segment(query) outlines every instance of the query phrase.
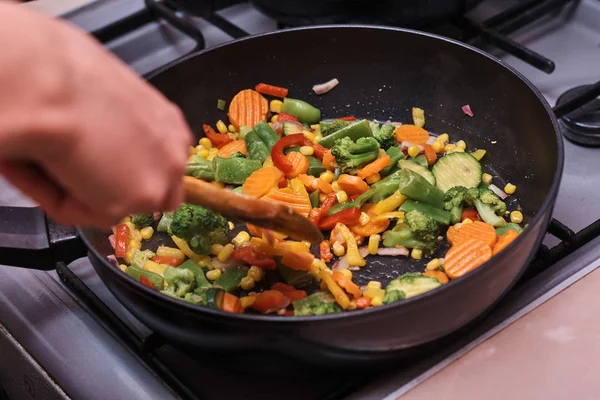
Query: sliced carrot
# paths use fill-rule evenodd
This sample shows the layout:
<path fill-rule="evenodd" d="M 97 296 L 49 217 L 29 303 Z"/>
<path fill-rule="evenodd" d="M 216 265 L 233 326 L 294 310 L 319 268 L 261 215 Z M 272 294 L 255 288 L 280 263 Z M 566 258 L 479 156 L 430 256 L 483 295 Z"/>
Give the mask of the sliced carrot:
<path fill-rule="evenodd" d="M 296 177 L 301 174 L 305 174 L 308 170 L 310 166 L 308 159 L 304 155 L 299 152 L 291 152 L 286 155 L 286 157 L 292 164 L 293 168 L 288 175 L 287 173 L 286 176 L 288 178 L 292 178 Z"/>
<path fill-rule="evenodd" d="M 300 179 L 308 191 L 311 192 L 318 190 L 325 194 L 330 194 L 333 190 L 330 184 L 322 179 L 316 178 L 312 176 L 304 174 L 300 174 L 297 178 Z"/>
<path fill-rule="evenodd" d="M 314 256 L 308 252 L 303 252 L 287 251 L 281 259 L 281 263 L 292 269 L 297 270 L 310 270 L 311 265 L 314 260 Z"/>
<path fill-rule="evenodd" d="M 247 155 L 246 144 L 244 140 L 235 140 L 220 148 L 217 154 L 218 157 L 229 158 L 233 154 L 239 152 L 244 153 L 242 154 Z"/>
<path fill-rule="evenodd" d="M 348 293 L 349 293 L 356 299 L 362 296 L 362 293 L 358 285 L 357 285 L 348 277 L 338 270 L 334 270 L 332 274 L 333 280 Z"/>
<path fill-rule="evenodd" d="M 505 248 L 517 238 L 519 234 L 515 231 L 511 229 L 501 236 L 498 239 L 492 250 L 492 255 L 496 255 L 497 254 Z"/>
<path fill-rule="evenodd" d="M 423 275 L 428 277 L 435 278 L 442 284 L 445 284 L 449 282 L 449 279 L 445 272 L 438 270 L 428 270 L 423 273 Z"/>
<path fill-rule="evenodd" d="M 334 155 L 332 154 L 331 150 L 329 150 L 324 153 L 322 161 L 323 165 L 324 168 L 331 171 L 334 171 L 335 169 L 336 160 Z"/>
<path fill-rule="evenodd" d="M 408 124 L 404 124 L 396 128 L 394 132 L 396 139 L 400 142 L 406 141 L 416 145 L 424 145 L 429 138 L 428 132 L 424 129 L 415 125 Z"/>
<path fill-rule="evenodd" d="M 251 223 L 246 223 L 246 224 L 249 234 L 255 237 L 261 238 L 263 234 L 263 229 L 254 225 L 250 224 Z"/>
<path fill-rule="evenodd" d="M 225 293 L 223 297 L 222 311 L 233 313 L 243 313 L 243 308 L 240 299 L 236 296 L 230 293 Z"/>
<path fill-rule="evenodd" d="M 455 279 L 475 269 L 490 259 L 492 255 L 491 246 L 480 240 L 472 238 L 468 238 L 451 247 L 446 254 L 444 264 L 444 269 L 449 278 Z"/>
<path fill-rule="evenodd" d="M 264 167 L 253 172 L 246 180 L 242 186 L 242 194 L 256 198 L 261 197 L 268 193 L 271 189 L 276 188 L 282 175 L 281 171 L 274 167 Z"/>
<path fill-rule="evenodd" d="M 284 308 L 289 304 L 289 300 L 282 292 L 275 290 L 266 290 L 254 296 L 256 297 L 254 303 L 249 307 L 255 310 L 264 313 L 277 311 Z"/>
<path fill-rule="evenodd" d="M 383 232 L 388 228 L 390 224 L 390 220 L 386 218 L 375 218 L 371 215 L 371 220 L 367 224 L 363 225 L 359 223 L 349 226 L 349 228 L 354 234 L 365 237 Z"/>
<path fill-rule="evenodd" d="M 364 179 L 371 175 L 375 174 L 379 172 L 390 165 L 391 165 L 391 157 L 387 154 L 383 157 L 381 157 L 370 163 L 358 171 L 357 176 Z"/>
<path fill-rule="evenodd" d="M 231 101 L 229 106 L 228 115 L 231 123 L 237 130 L 241 126 L 253 127 L 262 120 L 266 120 L 266 116 L 268 112 L 268 101 L 259 93 L 251 89 L 247 89 L 239 92 Z"/>
<path fill-rule="evenodd" d="M 287 97 L 288 93 L 288 89 L 286 88 L 276 86 L 263 83 L 260 83 L 255 86 L 255 90 L 260 93 L 271 96 L 283 98 Z"/>
<path fill-rule="evenodd" d="M 471 223 L 463 223 L 456 227 L 456 225 L 448 228 L 447 235 L 448 242 L 452 245 L 458 244 L 464 240 L 474 238 L 482 241 L 491 247 L 496 243 L 497 237 L 494 227 L 482 221 L 475 221 Z"/>
<path fill-rule="evenodd" d="M 261 198 L 263 199 L 276 202 L 284 205 L 289 207 L 298 213 L 306 217 L 308 216 L 312 207 L 309 199 L 304 196 L 294 192 L 291 188 L 284 188 L 271 191 Z"/>
<path fill-rule="evenodd" d="M 429 166 L 433 165 L 436 161 L 437 159 L 437 155 L 435 151 L 431 145 L 429 144 L 424 144 L 423 146 L 424 150 L 424 154 L 426 159 Z"/>
<path fill-rule="evenodd" d="M 365 181 L 358 177 L 346 174 L 341 174 L 338 179 L 337 182 L 340 188 L 345 191 L 348 195 L 361 194 L 369 190 L 369 185 Z"/>

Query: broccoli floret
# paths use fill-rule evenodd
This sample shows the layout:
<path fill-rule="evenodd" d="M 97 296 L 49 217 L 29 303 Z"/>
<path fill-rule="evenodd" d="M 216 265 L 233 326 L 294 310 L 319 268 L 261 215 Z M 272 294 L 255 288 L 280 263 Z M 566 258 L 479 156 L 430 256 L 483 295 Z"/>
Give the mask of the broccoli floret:
<path fill-rule="evenodd" d="M 395 126 L 391 125 L 382 125 L 380 128 L 379 124 L 373 124 L 372 129 L 375 138 L 379 143 L 382 149 L 387 149 L 397 144 L 397 141 L 394 135 Z"/>
<path fill-rule="evenodd" d="M 163 293 L 173 297 L 182 298 L 193 290 L 193 288 L 195 281 L 195 275 L 191 270 L 178 268 L 167 266 L 164 272 L 164 277 L 167 284 L 167 288 L 161 291 Z"/>
<path fill-rule="evenodd" d="M 416 296 L 441 286 L 441 283 L 435 278 L 426 277 L 418 273 L 407 273 L 391 281 L 386 287 L 383 302 L 384 304 L 388 304 L 400 300 Z"/>
<path fill-rule="evenodd" d="M 342 310 L 340 306 L 335 302 L 335 298 L 330 294 L 325 292 L 317 292 L 303 299 L 294 301 L 293 303 L 295 316 L 303 316 L 322 315 L 332 313 L 341 312 Z"/>
<path fill-rule="evenodd" d="M 352 121 L 336 120 L 332 121 L 320 121 L 320 132 L 323 137 L 330 135 L 351 124 Z"/>
<path fill-rule="evenodd" d="M 149 259 L 155 256 L 155 253 L 150 250 L 146 249 L 148 250 L 139 251 L 135 252 L 131 260 L 131 265 L 139 268 L 143 268 L 144 263 Z"/>
<path fill-rule="evenodd" d="M 379 144 L 375 138 L 369 137 L 360 138 L 355 142 L 347 136 L 337 140 L 331 150 L 341 171 L 347 173 L 354 174 L 363 166 L 374 160 L 378 157 L 379 148 Z"/>
<path fill-rule="evenodd" d="M 444 203 L 444 208 L 451 212 L 451 222 L 454 223 L 460 222 L 461 214 L 464 206 L 475 207 L 483 221 L 496 227 L 501 227 L 507 224 L 503 217 L 502 217 L 506 211 L 506 204 L 493 192 L 486 188 L 468 188 L 459 186 L 449 189 L 445 194 Z"/>
<path fill-rule="evenodd" d="M 390 231 L 385 232 L 383 244 L 386 247 L 394 247 L 398 245 L 410 248 L 417 248 L 431 252 L 437 247 L 437 238 L 439 234 L 438 226 L 433 219 L 417 210 L 407 212 L 404 218 L 404 224 L 399 224 Z"/>
<path fill-rule="evenodd" d="M 187 204 L 182 204 L 179 208 L 175 210 L 170 228 L 172 234 L 187 241 L 191 249 L 198 254 L 209 254 L 212 244 L 226 244 L 228 240 L 229 226 L 227 220 L 223 217 L 205 208 L 199 206 Z"/>
<path fill-rule="evenodd" d="M 132 222 L 138 229 L 149 226 L 154 222 L 154 218 L 153 213 L 148 213 L 146 214 L 137 214 L 132 217 Z"/>

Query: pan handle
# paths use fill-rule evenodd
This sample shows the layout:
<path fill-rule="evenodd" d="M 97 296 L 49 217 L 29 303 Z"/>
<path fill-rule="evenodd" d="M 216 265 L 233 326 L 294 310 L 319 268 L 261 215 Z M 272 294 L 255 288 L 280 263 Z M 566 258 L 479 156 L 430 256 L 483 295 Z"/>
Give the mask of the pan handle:
<path fill-rule="evenodd" d="M 45 270 L 53 270 L 57 261 L 68 263 L 87 255 L 87 251 L 77 232 L 74 228 L 59 225 L 49 219 L 39 207 L 12 207 L 0 206 L 0 265 L 16 266 L 30 269 Z"/>

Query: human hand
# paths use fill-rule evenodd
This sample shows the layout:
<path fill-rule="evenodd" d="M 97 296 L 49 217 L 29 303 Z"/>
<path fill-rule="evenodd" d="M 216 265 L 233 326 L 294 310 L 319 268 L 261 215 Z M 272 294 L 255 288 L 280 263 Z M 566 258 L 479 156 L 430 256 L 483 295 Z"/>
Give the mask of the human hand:
<path fill-rule="evenodd" d="M 56 221 L 63 224 L 91 225 L 108 227 L 127 214 L 175 209 L 183 200 L 182 178 L 192 136 L 181 111 L 91 38 L 77 28 L 35 13 L 0 4 L 0 15 L 9 8 L 16 23 L 0 24 L 0 48 L 8 49 L 9 67 L 0 72 L 0 111 L 0 174 L 39 204 Z M 15 34 L 14 29 L 36 33 L 25 39 L 28 43 L 14 43 Z"/>

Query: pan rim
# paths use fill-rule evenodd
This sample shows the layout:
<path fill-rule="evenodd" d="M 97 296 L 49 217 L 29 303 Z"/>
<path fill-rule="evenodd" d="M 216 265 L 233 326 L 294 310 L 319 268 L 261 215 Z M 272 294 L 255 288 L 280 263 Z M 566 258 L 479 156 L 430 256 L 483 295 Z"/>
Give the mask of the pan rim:
<path fill-rule="evenodd" d="M 534 226 L 538 224 L 549 208 L 553 208 L 560 184 L 564 167 L 564 144 L 557 119 L 550 105 L 535 85 L 516 69 L 490 54 L 471 45 L 446 37 L 412 29 L 373 25 L 355 24 L 342 24 L 340 25 L 319 25 L 286 29 L 258 34 L 234 40 L 189 54 L 166 65 L 144 76 L 146 80 L 150 81 L 157 76 L 181 63 L 205 53 L 233 44 L 262 37 L 306 30 L 329 30 L 362 29 L 378 31 L 400 32 L 418 36 L 423 36 L 455 45 L 476 53 L 503 67 L 521 80 L 538 99 L 548 115 L 554 130 L 555 138 L 557 145 L 557 163 L 552 184 L 541 206 L 531 220 L 528 226 Z M 200 312 L 213 317 L 230 321 L 247 322 L 279 325 L 284 323 L 288 326 L 306 322 L 317 323 L 343 320 L 348 323 L 356 318 L 369 317 L 403 307 L 407 308 L 412 306 L 419 301 L 425 301 L 432 296 L 439 295 L 452 290 L 461 283 L 471 281 L 488 270 L 492 265 L 493 258 L 464 276 L 436 289 L 408 299 L 383 306 L 349 312 L 334 313 L 317 316 L 298 316 L 290 317 L 275 315 L 232 314 L 189 303 L 169 297 L 147 287 L 129 277 L 128 282 L 138 290 L 145 291 L 146 295 L 154 296 L 175 306 L 183 307 L 189 312 Z M 82 239 L 91 253 L 101 261 L 104 267 L 110 270 L 114 274 L 119 274 L 119 280 L 128 277 L 110 263 L 92 244 L 81 229 L 77 228 Z M 515 248 L 523 239 L 523 235 L 519 235 L 513 242 L 501 252 L 506 255 L 510 249 Z M 518 280 L 531 260 L 522 268 L 511 284 Z M 547 223 L 541 228 L 547 228 Z M 528 232 L 529 227 L 523 231 Z"/>

